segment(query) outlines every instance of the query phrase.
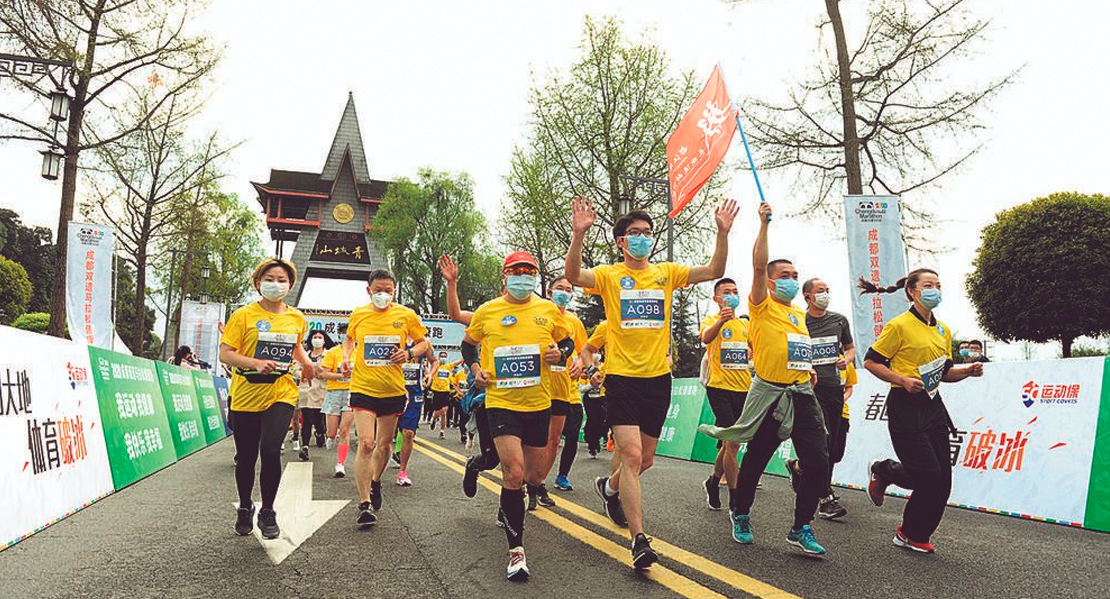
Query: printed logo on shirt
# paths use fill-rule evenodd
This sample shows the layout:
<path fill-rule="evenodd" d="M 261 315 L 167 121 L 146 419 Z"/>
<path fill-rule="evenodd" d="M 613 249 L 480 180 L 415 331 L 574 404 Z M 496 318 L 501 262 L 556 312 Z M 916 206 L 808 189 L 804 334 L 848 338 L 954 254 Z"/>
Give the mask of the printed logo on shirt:
<path fill-rule="evenodd" d="M 271 328 L 270 322 L 264 319 L 261 319 L 256 322 L 256 327 L 259 332 L 268 332 Z"/>
<path fill-rule="evenodd" d="M 406 326 L 403 320 L 397 320 L 392 323 L 393 328 L 398 329 L 402 329 Z"/>
<path fill-rule="evenodd" d="M 799 322 L 796 316 L 792 313 L 788 315 L 789 319 L 793 325 L 798 326 Z"/>
<path fill-rule="evenodd" d="M 733 335 L 732 331 L 731 330 L 727 328 L 723 330 L 721 334 L 724 339 L 731 339 Z"/>
<path fill-rule="evenodd" d="M 546 326 L 549 322 L 547 318 L 545 317 L 539 316 L 535 316 L 534 319 L 535 324 L 542 326 Z"/>
<path fill-rule="evenodd" d="M 632 289 L 635 287 L 635 283 L 634 279 L 628 276 L 621 277 L 620 283 L 621 287 L 625 289 Z"/>
<path fill-rule="evenodd" d="M 501 321 L 501 326 L 509 326 L 514 325 L 517 321 L 516 316 L 509 315 L 504 317 Z"/>
<path fill-rule="evenodd" d="M 942 324 L 938 324 L 937 326 L 937 330 L 938 332 L 942 337 L 945 336 L 945 329 L 943 325 Z"/>

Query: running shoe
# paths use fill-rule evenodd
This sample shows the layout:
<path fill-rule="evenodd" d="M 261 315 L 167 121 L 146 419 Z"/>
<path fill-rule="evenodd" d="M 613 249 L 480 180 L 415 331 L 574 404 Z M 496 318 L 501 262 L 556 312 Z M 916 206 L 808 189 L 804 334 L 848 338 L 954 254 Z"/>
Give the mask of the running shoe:
<path fill-rule="evenodd" d="M 818 515 L 822 518 L 828 520 L 834 520 L 847 515 L 847 510 L 840 504 L 835 496 L 831 495 L 821 501 L 818 511 Z"/>
<path fill-rule="evenodd" d="M 720 511 L 722 508 L 720 494 L 720 479 L 711 475 L 704 481 L 704 485 L 708 507 L 711 511 Z"/>
<path fill-rule="evenodd" d="M 903 534 L 900 524 L 897 529 L 896 534 L 892 540 L 894 545 L 903 548 L 909 549 L 916 552 L 931 554 L 935 553 L 935 547 L 932 543 L 926 542 L 922 543 L 911 540 Z"/>
<path fill-rule="evenodd" d="M 249 508 L 237 507 L 237 517 L 235 527 L 235 533 L 240 536 L 250 535 L 253 529 L 254 509 L 253 503 Z"/>
<path fill-rule="evenodd" d="M 600 498 L 603 500 L 603 513 L 619 526 L 627 526 L 627 520 L 624 514 L 620 501 L 619 493 L 609 497 L 605 492 L 605 487 L 609 477 L 599 477 L 595 479 L 595 490 Z"/>
<path fill-rule="evenodd" d="M 790 477 L 791 486 L 795 493 L 798 493 L 801 486 L 801 475 L 798 469 L 798 459 L 790 459 L 786 461 L 785 465 Z"/>
<path fill-rule="evenodd" d="M 464 493 L 467 497 L 472 498 L 476 495 L 479 470 L 475 465 L 476 457 L 472 456 L 466 460 L 465 469 L 463 480 L 463 489 Z"/>
<path fill-rule="evenodd" d="M 326 439 L 325 446 L 326 449 L 329 450 L 333 449 L 335 447 L 335 443 L 333 439 Z"/>
<path fill-rule="evenodd" d="M 507 579 L 517 582 L 523 582 L 529 579 L 530 573 L 527 566 L 524 549 L 521 545 L 513 548 L 508 551 L 509 562 L 507 568 Z"/>
<path fill-rule="evenodd" d="M 301 461 L 309 461 L 309 452 L 308 454 L 309 449 L 307 445 L 302 447 L 301 447 L 299 451 L 298 456 Z"/>
<path fill-rule="evenodd" d="M 337 463 L 335 467 L 334 478 L 343 478 L 346 476 L 345 471 L 345 465 Z"/>
<path fill-rule="evenodd" d="M 751 525 L 749 515 L 739 515 L 731 512 L 732 526 L 732 537 L 737 543 L 744 544 L 754 544 L 754 534 Z"/>
<path fill-rule="evenodd" d="M 269 540 L 276 539 L 280 534 L 280 529 L 276 520 L 276 512 L 272 509 L 264 509 L 259 510 L 257 521 L 262 537 Z"/>
<path fill-rule="evenodd" d="M 371 493 L 370 502 L 375 512 L 380 510 L 382 506 L 382 496 L 381 481 L 371 481 Z"/>
<path fill-rule="evenodd" d="M 875 470 L 880 462 L 879 460 L 872 460 L 868 466 L 868 475 L 869 481 L 867 489 L 867 493 L 869 498 L 874 505 L 881 507 L 885 500 L 886 489 L 890 483 Z"/>
<path fill-rule="evenodd" d="M 538 500 L 537 495 L 534 489 L 531 485 L 527 485 L 527 505 L 526 510 L 530 512 L 538 509 Z"/>
<path fill-rule="evenodd" d="M 292 449 L 293 451 L 297 451 L 299 452 L 301 448 L 299 439 L 294 439 L 292 445 Z"/>
<path fill-rule="evenodd" d="M 798 530 L 791 529 L 786 538 L 788 543 L 800 548 L 803 552 L 813 555 L 824 555 L 826 552 L 825 548 L 818 543 L 815 538 L 814 532 L 811 526 L 807 524 L 803 526 Z"/>
<path fill-rule="evenodd" d="M 323 434 L 319 433 L 315 435 L 316 443 L 317 448 L 323 448 L 325 445 L 325 438 Z"/>
<path fill-rule="evenodd" d="M 472 436 L 468 436 L 468 439 L 466 444 L 466 448 L 468 451 L 473 450 L 474 446 L 474 437 Z"/>
<path fill-rule="evenodd" d="M 406 471 L 403 470 L 397 474 L 396 481 L 396 485 L 404 487 L 409 487 L 413 484 L 411 480 L 408 476 Z"/>
<path fill-rule="evenodd" d="M 632 545 L 632 557 L 634 569 L 646 569 L 658 561 L 659 557 L 657 553 L 651 548 L 650 544 L 651 540 L 642 533 L 638 533 L 635 538 Z"/>
<path fill-rule="evenodd" d="M 435 430 L 437 422 L 437 421 L 438 420 L 434 419 L 430 421 L 430 425 L 429 426 L 430 430 Z"/>
<path fill-rule="evenodd" d="M 590 449 L 589 451 L 589 455 L 590 459 L 595 460 L 597 459 L 598 451 L 594 449 Z"/>
<path fill-rule="evenodd" d="M 467 436 L 464 434 L 460 436 L 460 444 L 465 445 L 467 442 Z"/>
<path fill-rule="evenodd" d="M 361 502 L 358 507 L 359 513 L 356 522 L 359 526 L 368 526 L 376 523 L 376 515 L 371 510 L 370 502 Z"/>
<path fill-rule="evenodd" d="M 573 491 L 573 487 L 569 481 L 566 475 L 561 474 L 556 477 L 554 485 L 556 489 L 563 491 Z"/>
<path fill-rule="evenodd" d="M 542 483 L 536 487 L 536 498 L 539 504 L 544 507 L 549 508 L 555 507 L 556 503 L 550 496 L 546 487 L 545 483 Z"/>
<path fill-rule="evenodd" d="M 439 439 L 445 439 L 445 435 L 442 429 L 439 432 Z"/>
<path fill-rule="evenodd" d="M 286 450 L 286 443 L 283 441 L 281 445 L 281 450 L 282 452 Z M 237 456 L 236 457 L 237 459 Z"/>

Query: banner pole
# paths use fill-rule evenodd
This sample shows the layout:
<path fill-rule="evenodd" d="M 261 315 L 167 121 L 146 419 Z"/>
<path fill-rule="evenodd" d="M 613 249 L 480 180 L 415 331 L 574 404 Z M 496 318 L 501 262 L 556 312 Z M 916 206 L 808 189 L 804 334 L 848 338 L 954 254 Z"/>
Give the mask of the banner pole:
<path fill-rule="evenodd" d="M 740 111 L 738 107 L 734 107 L 735 111 L 735 118 L 747 159 L 750 166 L 760 198 L 760 203 L 766 203 L 765 197 L 758 174 L 743 127 L 739 118 Z M 766 220 L 770 222 L 771 218 L 769 215 Z"/>

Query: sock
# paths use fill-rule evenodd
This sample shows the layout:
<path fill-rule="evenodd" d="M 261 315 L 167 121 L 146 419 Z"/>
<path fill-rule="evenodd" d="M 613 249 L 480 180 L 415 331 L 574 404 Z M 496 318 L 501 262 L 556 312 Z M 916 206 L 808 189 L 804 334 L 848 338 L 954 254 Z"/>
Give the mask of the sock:
<path fill-rule="evenodd" d="M 337 445 L 337 464 L 345 464 L 348 455 L 349 449 L 349 443 L 341 443 Z"/>
<path fill-rule="evenodd" d="M 359 509 L 360 511 L 369 510 L 370 508 L 370 504 L 369 500 L 364 502 L 360 502 L 359 505 Z"/>
<path fill-rule="evenodd" d="M 381 485 L 381 484 L 380 480 L 371 480 L 371 489 L 372 491 L 376 490 L 380 491 Z"/>
<path fill-rule="evenodd" d="M 605 495 L 611 497 L 618 495 L 618 491 L 613 489 L 610 484 L 610 480 L 606 479 L 604 491 Z"/>
<path fill-rule="evenodd" d="M 504 516 L 505 530 L 508 544 L 511 549 L 522 545 L 524 521 L 525 517 L 524 489 L 509 489 L 502 487 L 500 495 L 500 507 Z"/>
<path fill-rule="evenodd" d="M 529 483 L 525 483 L 525 488 L 529 497 L 532 497 L 537 495 L 538 490 L 537 486 Z"/>

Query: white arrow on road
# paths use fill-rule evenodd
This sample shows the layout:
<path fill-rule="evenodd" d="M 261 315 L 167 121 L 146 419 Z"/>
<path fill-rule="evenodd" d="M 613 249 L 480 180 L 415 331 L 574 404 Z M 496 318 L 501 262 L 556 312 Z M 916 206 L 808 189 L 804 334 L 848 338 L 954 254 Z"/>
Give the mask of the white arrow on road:
<path fill-rule="evenodd" d="M 262 538 L 256 522 L 253 533 L 263 546 L 272 562 L 276 565 L 281 563 L 322 526 L 348 504 L 350 500 L 312 500 L 312 481 L 313 463 L 306 463 L 288 463 L 284 470 L 274 506 L 281 532 L 277 539 L 267 540 Z"/>

